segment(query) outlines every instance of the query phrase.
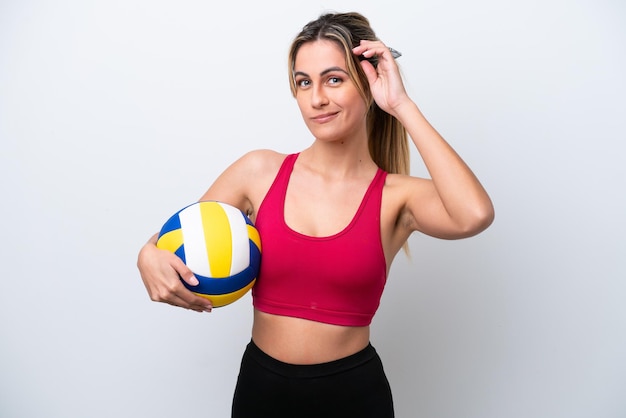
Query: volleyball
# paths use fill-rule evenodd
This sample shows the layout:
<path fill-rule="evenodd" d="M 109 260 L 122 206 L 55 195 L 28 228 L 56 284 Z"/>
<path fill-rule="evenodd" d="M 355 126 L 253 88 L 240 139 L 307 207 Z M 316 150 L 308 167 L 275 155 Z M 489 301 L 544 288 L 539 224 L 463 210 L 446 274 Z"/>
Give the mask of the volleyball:
<path fill-rule="evenodd" d="M 166 221 L 159 233 L 156 246 L 176 254 L 190 269 L 199 281 L 199 285 L 193 286 L 183 281 L 184 285 L 193 292 L 210 300 L 214 307 L 225 306 L 241 298 L 253 287 L 259 271 L 261 256 L 261 245 L 259 233 L 250 219 L 239 209 L 226 203 L 215 201 L 200 201 L 187 206 L 177 212 Z"/>

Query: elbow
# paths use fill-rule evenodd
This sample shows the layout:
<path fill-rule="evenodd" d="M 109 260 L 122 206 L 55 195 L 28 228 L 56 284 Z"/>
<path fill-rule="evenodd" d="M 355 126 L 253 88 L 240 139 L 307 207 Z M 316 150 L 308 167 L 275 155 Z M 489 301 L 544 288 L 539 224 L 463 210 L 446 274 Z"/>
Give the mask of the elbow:
<path fill-rule="evenodd" d="M 493 223 L 495 216 L 495 211 L 493 206 L 489 200 L 486 204 L 475 205 L 470 208 L 466 208 L 463 212 L 463 216 L 456 217 L 456 221 L 453 221 L 453 228 L 446 238 L 451 239 L 460 239 L 472 237 L 484 231 Z"/>
<path fill-rule="evenodd" d="M 478 220 L 477 225 L 478 232 L 481 232 L 488 228 L 493 222 L 495 218 L 495 210 L 491 202 L 486 209 L 481 212 Z"/>
<path fill-rule="evenodd" d="M 479 234 L 488 228 L 493 222 L 495 218 L 495 210 L 491 201 L 479 206 L 474 209 L 471 216 L 465 221 L 462 228 L 463 232 L 462 233 L 463 237 L 470 237 Z"/>

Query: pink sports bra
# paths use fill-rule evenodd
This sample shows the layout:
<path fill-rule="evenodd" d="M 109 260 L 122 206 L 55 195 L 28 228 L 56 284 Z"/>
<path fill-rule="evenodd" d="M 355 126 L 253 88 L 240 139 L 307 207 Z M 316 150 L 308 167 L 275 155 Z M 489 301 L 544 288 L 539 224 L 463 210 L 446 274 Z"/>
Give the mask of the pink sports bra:
<path fill-rule="evenodd" d="M 272 314 L 296 317 L 343 326 L 368 326 L 378 308 L 386 280 L 386 264 L 380 234 L 380 213 L 382 192 L 387 172 L 379 169 L 368 188 L 354 217 L 348 226 L 336 234 L 326 237 L 314 237 L 301 234 L 291 229 L 284 220 L 284 203 L 290 176 L 298 154 L 291 154 L 286 157 L 273 183 L 259 208 L 255 223 L 261 237 L 263 252 L 259 277 L 252 290 L 253 302 L 255 309 Z"/>

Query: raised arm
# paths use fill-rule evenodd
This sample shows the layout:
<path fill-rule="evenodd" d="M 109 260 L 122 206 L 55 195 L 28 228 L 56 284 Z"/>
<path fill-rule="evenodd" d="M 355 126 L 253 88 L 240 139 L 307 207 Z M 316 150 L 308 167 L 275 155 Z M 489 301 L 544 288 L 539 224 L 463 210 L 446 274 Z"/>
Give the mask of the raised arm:
<path fill-rule="evenodd" d="M 494 210 L 491 200 L 483 187 L 472 171 L 456 152 L 430 124 L 417 106 L 406 93 L 397 65 L 388 48 L 381 42 L 362 41 L 361 45 L 354 49 L 354 54 L 362 54 L 367 57 L 378 55 L 378 65 L 376 69 L 366 60 L 362 60 L 362 66 L 368 78 L 373 97 L 378 106 L 395 117 L 403 124 L 421 156 L 432 179 L 405 178 L 402 182 L 404 201 L 403 217 L 409 221 L 402 223 L 415 230 L 419 230 L 430 235 L 450 239 L 462 238 L 474 235 L 486 229 L 494 219 Z"/>

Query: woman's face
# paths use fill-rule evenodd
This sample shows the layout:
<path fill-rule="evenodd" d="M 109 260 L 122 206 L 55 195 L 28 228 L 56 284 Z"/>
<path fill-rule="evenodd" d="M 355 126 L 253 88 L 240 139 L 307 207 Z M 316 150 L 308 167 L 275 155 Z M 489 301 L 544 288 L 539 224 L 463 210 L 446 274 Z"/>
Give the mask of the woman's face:
<path fill-rule="evenodd" d="M 299 49 L 294 63 L 294 77 L 296 88 L 296 99 L 305 123 L 314 136 L 319 140 L 330 141 L 345 140 L 361 135 L 366 135 L 366 123 L 367 107 L 365 102 L 349 76 L 345 63 L 345 58 L 343 50 L 333 42 L 325 40 L 319 40 L 303 44 Z"/>

